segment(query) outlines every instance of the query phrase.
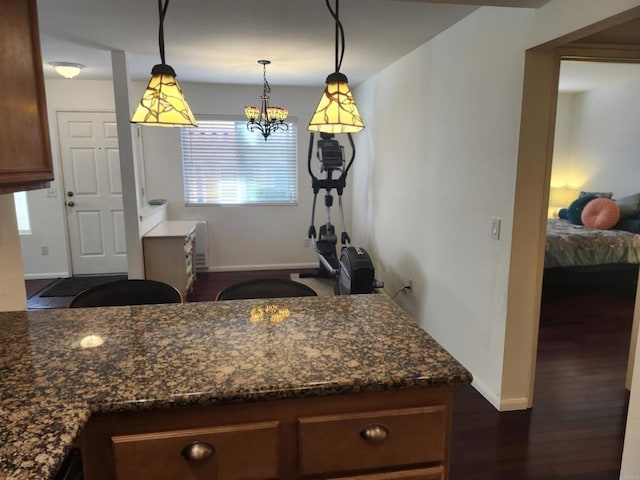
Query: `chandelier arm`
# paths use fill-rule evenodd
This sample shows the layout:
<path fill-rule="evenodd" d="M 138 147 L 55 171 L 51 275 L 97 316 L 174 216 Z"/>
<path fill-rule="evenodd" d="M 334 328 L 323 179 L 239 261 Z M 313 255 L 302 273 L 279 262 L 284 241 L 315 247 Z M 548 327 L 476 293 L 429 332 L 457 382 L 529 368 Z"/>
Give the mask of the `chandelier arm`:
<path fill-rule="evenodd" d="M 339 0 L 335 0 L 336 2 L 336 6 L 335 10 L 331 7 L 330 0 L 325 0 L 328 9 L 334 19 L 336 24 L 336 28 L 335 51 L 335 71 L 339 73 L 344 55 L 345 47 L 345 40 L 344 29 L 342 24 L 339 19 Z M 340 46 L 340 52 L 339 49 L 339 44 Z"/>
<path fill-rule="evenodd" d="M 166 0 L 163 5 L 162 0 L 158 0 L 159 16 L 159 52 L 160 50 L 161 63 L 164 64 L 166 63 L 165 58 L 164 35 L 164 20 L 168 6 L 170 0 Z"/>

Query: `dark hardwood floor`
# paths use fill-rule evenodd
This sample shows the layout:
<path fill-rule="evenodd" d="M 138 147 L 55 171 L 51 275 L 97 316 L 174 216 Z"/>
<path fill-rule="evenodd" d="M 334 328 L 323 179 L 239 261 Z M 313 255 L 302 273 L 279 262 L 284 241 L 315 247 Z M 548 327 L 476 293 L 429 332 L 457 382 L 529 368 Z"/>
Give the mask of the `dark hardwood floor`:
<path fill-rule="evenodd" d="M 450 480 L 618 480 L 628 401 L 628 394 L 624 386 L 634 304 L 634 288 L 612 288 L 608 282 L 603 288 L 570 288 L 561 293 L 562 285 L 545 288 L 541 310 L 537 368 L 533 410 L 500 413 L 470 386 L 456 387 L 454 394 L 454 404 Z M 247 278 L 266 277 L 290 278 L 291 269 L 277 271 L 201 273 L 187 301 L 211 301 L 227 285 Z"/>
<path fill-rule="evenodd" d="M 618 293 L 598 289 L 580 293 L 574 292 L 567 296 L 546 291 L 542 303 L 533 410 L 499 413 L 470 386 L 457 388 L 454 397 L 451 480 L 618 480 L 628 402 L 625 380 L 634 305 L 634 294 L 628 289 Z"/>

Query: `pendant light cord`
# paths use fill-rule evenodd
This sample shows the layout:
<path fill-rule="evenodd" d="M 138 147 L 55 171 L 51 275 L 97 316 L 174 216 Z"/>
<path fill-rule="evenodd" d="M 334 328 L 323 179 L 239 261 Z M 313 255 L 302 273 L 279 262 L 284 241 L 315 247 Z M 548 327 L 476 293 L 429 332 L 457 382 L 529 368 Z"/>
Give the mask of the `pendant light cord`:
<path fill-rule="evenodd" d="M 266 63 L 263 63 L 263 96 L 267 96 L 271 93 L 271 89 L 266 77 Z"/>
<path fill-rule="evenodd" d="M 164 4 L 163 4 L 162 0 L 158 0 L 159 14 L 159 48 L 161 60 L 161 64 L 165 64 L 164 34 L 164 30 L 163 26 L 165 17 L 169 2 L 169 0 L 166 0 Z"/>
<path fill-rule="evenodd" d="M 336 0 L 336 6 L 335 10 L 331 7 L 330 0 L 325 0 L 327 7 L 334 19 L 336 24 L 335 39 L 335 71 L 339 72 L 341 67 L 342 61 L 344 55 L 345 47 L 344 30 L 342 25 L 339 19 L 339 0 Z"/>

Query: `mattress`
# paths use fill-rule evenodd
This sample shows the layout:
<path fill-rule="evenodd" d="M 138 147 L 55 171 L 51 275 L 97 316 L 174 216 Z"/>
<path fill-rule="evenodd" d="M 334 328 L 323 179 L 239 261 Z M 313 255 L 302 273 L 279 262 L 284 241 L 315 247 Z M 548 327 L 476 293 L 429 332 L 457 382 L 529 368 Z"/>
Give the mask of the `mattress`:
<path fill-rule="evenodd" d="M 578 225 L 574 225 L 563 219 L 548 219 L 544 268 L 590 266 L 614 264 L 640 264 L 640 234 L 615 229 L 607 230 L 593 229 Z"/>

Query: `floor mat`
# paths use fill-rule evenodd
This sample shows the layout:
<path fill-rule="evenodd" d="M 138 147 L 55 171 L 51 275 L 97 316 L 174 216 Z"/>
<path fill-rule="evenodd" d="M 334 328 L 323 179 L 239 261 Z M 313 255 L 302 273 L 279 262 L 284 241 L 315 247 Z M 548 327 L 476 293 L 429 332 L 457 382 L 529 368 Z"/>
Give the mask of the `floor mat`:
<path fill-rule="evenodd" d="M 105 283 L 123 279 L 127 279 L 127 275 L 103 275 L 101 276 L 82 276 L 60 279 L 53 284 L 38 295 L 40 297 L 65 297 L 74 296 L 91 287 Z"/>

